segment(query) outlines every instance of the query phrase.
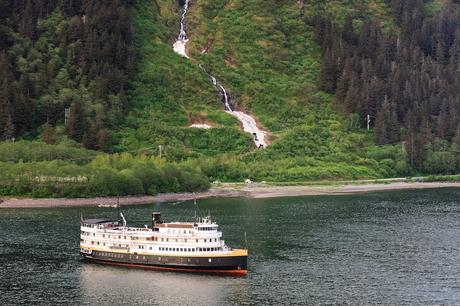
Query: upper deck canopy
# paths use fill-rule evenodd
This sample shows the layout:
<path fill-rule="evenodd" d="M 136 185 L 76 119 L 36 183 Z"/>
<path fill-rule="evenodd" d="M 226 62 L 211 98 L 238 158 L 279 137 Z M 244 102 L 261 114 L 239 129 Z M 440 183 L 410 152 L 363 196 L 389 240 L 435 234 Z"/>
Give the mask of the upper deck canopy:
<path fill-rule="evenodd" d="M 82 221 L 82 223 L 89 224 L 98 224 L 111 223 L 116 222 L 116 220 L 106 219 L 86 219 Z"/>

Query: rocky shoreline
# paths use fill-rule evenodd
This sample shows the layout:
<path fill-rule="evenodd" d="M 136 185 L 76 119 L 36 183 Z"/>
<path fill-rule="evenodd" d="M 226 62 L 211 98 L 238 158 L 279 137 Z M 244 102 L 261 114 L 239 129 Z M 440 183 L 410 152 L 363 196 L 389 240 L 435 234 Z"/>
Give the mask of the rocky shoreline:
<path fill-rule="evenodd" d="M 107 206 L 119 204 L 125 206 L 167 202 L 182 201 L 219 197 L 271 198 L 282 197 L 304 196 L 327 195 L 342 195 L 381 191 L 419 189 L 448 188 L 460 188 L 460 183 L 434 182 L 393 182 L 391 183 L 369 183 L 357 185 L 323 186 L 281 186 L 259 185 L 228 186 L 211 188 L 209 191 L 197 193 L 170 193 L 151 196 L 104 197 L 90 198 L 41 199 L 17 199 L 13 198 L 5 199 L 0 199 L 0 208 L 40 208 L 63 207 L 96 206 Z"/>

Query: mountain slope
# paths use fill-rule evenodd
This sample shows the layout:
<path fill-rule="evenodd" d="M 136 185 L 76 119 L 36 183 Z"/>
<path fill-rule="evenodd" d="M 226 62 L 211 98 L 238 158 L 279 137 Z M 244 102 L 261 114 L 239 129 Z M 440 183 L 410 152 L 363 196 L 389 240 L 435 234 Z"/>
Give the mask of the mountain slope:
<path fill-rule="evenodd" d="M 450 173 L 460 170 L 460 160 L 454 156 L 454 123 L 448 123 L 448 140 L 419 143 L 419 149 L 428 157 L 415 166 L 407 150 L 408 143 L 402 131 L 387 127 L 385 120 L 393 116 L 377 115 L 378 108 L 368 113 L 357 107 L 362 99 L 348 97 L 347 104 L 339 85 L 345 58 L 354 59 L 356 74 L 361 74 L 360 64 L 377 57 L 362 43 L 368 37 L 396 36 L 412 26 L 400 22 L 403 16 L 409 16 L 415 6 L 430 21 L 448 8 L 455 12 L 458 7 L 455 1 L 385 0 L 346 1 L 238 0 L 192 0 L 186 19 L 190 60 L 173 53 L 172 46 L 179 32 L 179 18 L 182 1 L 160 0 L 144 0 L 126 1 L 122 10 L 108 0 L 93 7 L 87 0 L 56 3 L 37 19 L 38 32 L 28 31 L 27 25 L 34 29 L 34 23 L 21 22 L 33 3 L 35 8 L 40 1 L 30 0 L 23 4 L 14 3 L 18 8 L 12 27 L 8 25 L 0 29 L 1 48 L 0 65 L 10 68 L 14 77 L 0 78 L 0 84 L 13 84 L 0 101 L 0 108 L 11 104 L 5 97 L 20 97 L 19 101 L 37 101 L 52 111 L 47 121 L 47 111 L 40 111 L 37 122 L 26 120 L 19 130 L 7 111 L 0 114 L 0 128 L 3 136 L 34 139 L 40 135 L 45 141 L 76 145 L 70 138 L 90 148 L 109 151 L 162 156 L 162 160 L 187 169 L 202 170 L 210 180 L 239 181 L 248 178 L 261 181 L 295 181 L 393 177 L 421 173 Z M 270 146 L 263 150 L 256 149 L 250 135 L 244 133 L 236 118 L 225 113 L 221 95 L 204 70 L 213 74 L 230 93 L 236 108 L 252 114 L 269 134 Z M 29 82 L 20 76 L 24 69 L 34 82 L 39 79 L 34 69 L 56 64 L 50 80 L 39 84 L 40 93 L 33 92 L 32 99 L 24 99 Z M 384 98 L 374 87 L 353 86 L 357 97 L 374 97 L 379 107 Z M 446 23 L 446 46 L 452 43 L 457 22 Z M 95 54 L 84 52 L 75 60 L 72 50 L 84 50 L 89 41 Z M 104 6 L 122 17 L 120 26 L 113 17 L 104 14 Z M 92 7 L 95 13 L 90 27 L 83 12 Z M 350 39 L 361 42 L 360 48 L 351 48 L 343 43 Z M 64 109 L 70 106 L 71 123 L 64 124 Z M 398 137 L 385 137 L 380 141 L 381 131 L 398 133 Z M 50 47 L 45 50 L 38 48 L 41 35 Z M 193 124 L 213 126 L 209 129 L 191 128 Z M 369 131 L 366 127 L 366 114 L 372 115 Z M 57 99 L 42 99 L 41 95 L 48 92 Z M 92 63 L 84 61 L 95 57 L 106 59 Z M 76 25 L 85 31 L 74 33 L 71 27 Z M 362 74 L 372 79 L 373 70 Z M 110 28 L 125 29 L 114 33 L 109 32 Z M 112 66 L 124 68 L 120 75 Z M 111 37 L 106 47 L 100 43 Z M 18 102 L 18 113 L 25 107 Z M 339 56 L 333 47 L 344 51 Z M 132 56 L 133 46 L 136 54 L 135 62 Z M 78 71 L 80 61 L 85 70 Z"/>
<path fill-rule="evenodd" d="M 125 149 L 151 148 L 151 152 L 157 152 L 156 144 L 166 146 L 165 156 L 172 160 L 191 159 L 187 163 L 200 166 L 212 179 L 239 180 L 248 177 L 258 180 L 302 180 L 336 178 L 381 177 L 407 173 L 404 154 L 399 147 L 390 147 L 378 160 L 385 159 L 384 165 L 365 151 L 373 145 L 372 135 L 360 131 L 354 120 L 343 119 L 332 103 L 333 97 L 318 90 L 316 85 L 319 75 L 321 50 L 314 38 L 315 31 L 309 21 L 308 12 L 320 4 L 313 3 L 302 8 L 293 1 L 208 1 L 192 2 L 186 20 L 189 37 L 188 52 L 193 60 L 190 62 L 172 52 L 171 46 L 178 31 L 179 5 L 166 1 L 137 1 L 134 17 L 139 54 L 139 73 L 131 88 L 130 97 L 135 109 L 127 126 L 120 135 Z M 238 107 L 254 114 L 270 133 L 272 145 L 265 150 L 255 150 L 247 136 L 241 133 L 235 120 L 224 113 L 219 95 L 197 64 L 201 64 L 219 79 L 231 93 Z M 187 128 L 194 118 L 221 127 L 209 130 L 199 130 Z M 386 8 L 382 3 L 369 1 L 369 11 L 384 15 Z M 355 9 L 338 3 L 331 8 L 341 7 L 345 11 Z M 338 13 L 331 9 L 331 14 L 343 14 L 341 9 Z"/>

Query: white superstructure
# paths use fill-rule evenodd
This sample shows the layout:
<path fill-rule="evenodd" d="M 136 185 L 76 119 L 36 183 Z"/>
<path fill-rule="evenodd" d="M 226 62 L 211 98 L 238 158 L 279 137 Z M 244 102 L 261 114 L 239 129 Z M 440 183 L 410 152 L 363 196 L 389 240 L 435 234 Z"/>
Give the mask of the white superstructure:
<path fill-rule="evenodd" d="M 126 226 L 126 221 L 118 221 L 102 219 L 90 219 L 82 221 L 81 226 L 81 236 L 80 245 L 82 253 L 88 252 L 94 250 L 111 252 L 116 251 L 131 254 L 187 256 L 206 256 L 230 254 L 235 251 L 226 245 L 218 225 L 209 217 L 198 219 L 197 222 L 171 222 L 169 223 L 161 221 L 160 214 L 155 212 L 153 214 L 153 224 L 151 228 L 147 227 L 143 228 L 133 227 Z"/>

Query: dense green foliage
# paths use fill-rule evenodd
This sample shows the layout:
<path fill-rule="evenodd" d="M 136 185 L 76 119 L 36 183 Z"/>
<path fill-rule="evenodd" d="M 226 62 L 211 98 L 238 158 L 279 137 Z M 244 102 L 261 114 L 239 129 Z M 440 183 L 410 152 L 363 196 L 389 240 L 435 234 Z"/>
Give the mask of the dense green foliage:
<path fill-rule="evenodd" d="M 29 162 L 46 161 L 59 160 L 82 164 L 92 161 L 97 155 L 101 154 L 101 152 L 89 150 L 82 148 L 75 143 L 61 143 L 57 145 L 49 145 L 45 143 L 37 141 L 32 142 L 28 141 L 20 141 L 16 142 L 4 142 L 0 143 L 0 162 Z"/>
<path fill-rule="evenodd" d="M 207 178 L 198 169 L 172 164 L 166 164 L 156 159 L 143 156 L 134 157 L 129 154 L 99 155 L 90 164 L 80 165 L 63 161 L 47 161 L 23 163 L 23 162 L 16 163 L 0 162 L 0 195 L 21 195 L 37 197 L 87 197 L 98 196 L 151 195 L 162 192 L 178 192 L 185 191 L 189 192 L 206 190 L 210 186 Z"/>
<path fill-rule="evenodd" d="M 4 139 L 19 138 L 30 140 L 0 145 L 1 171 L 8 173 L 8 179 L 2 180 L 3 194 L 21 193 L 37 196 L 111 195 L 122 194 L 148 194 L 165 191 L 200 190 L 206 187 L 208 180 L 239 181 L 246 179 L 280 182 L 395 177 L 424 173 L 449 174 L 460 170 L 458 125 L 457 72 L 458 1 L 374 0 L 352 1 L 232 0 L 192 1 L 186 20 L 189 42 L 187 51 L 191 60 L 173 53 L 172 45 L 178 33 L 180 5 L 183 1 L 160 0 L 110 1 L 66 0 L 44 1 L 38 0 L 16 1 L 8 0 L 1 11 L 0 41 L 0 134 Z M 224 112 L 219 93 L 201 67 L 212 73 L 228 90 L 236 107 L 254 115 L 261 126 L 269 132 L 269 147 L 258 151 L 234 118 Z M 162 154 L 164 164 L 146 157 L 121 167 L 116 164 L 129 155 L 105 156 L 82 148 L 77 142 L 91 149 L 155 156 Z M 213 125 L 209 130 L 190 128 L 195 122 Z M 366 129 L 365 116 L 371 116 L 370 131 Z M 64 126 L 64 111 L 67 107 L 70 117 Z"/>
<path fill-rule="evenodd" d="M 323 56 L 320 79 L 320 88 L 331 93 L 335 92 L 346 113 L 357 113 L 360 118 L 370 117 L 370 125 L 374 128 L 376 140 L 379 144 L 397 143 L 404 141 L 411 166 L 429 173 L 446 173 L 460 171 L 458 156 L 460 145 L 460 103 L 458 96 L 460 89 L 459 75 L 460 55 L 460 6 L 453 2 L 447 1 L 441 6 L 428 5 L 422 1 L 389 1 L 394 22 L 394 27 L 400 28 L 399 32 L 394 29 L 386 33 L 382 30 L 381 19 L 366 19 L 360 27 L 356 26 L 355 20 L 361 17 L 349 14 L 343 26 L 319 16 L 315 19 L 317 36 L 323 50 Z"/>
<path fill-rule="evenodd" d="M 179 56 L 172 52 L 172 42 L 177 34 L 179 7 L 176 1 L 160 1 L 138 0 L 135 5 L 133 16 L 133 23 L 136 35 L 136 47 L 138 54 L 138 74 L 132 82 L 128 97 L 133 108 L 126 121 L 125 127 L 118 133 L 119 143 L 114 149 L 120 151 L 146 149 L 149 153 L 158 154 L 158 146 L 162 144 L 164 151 L 164 156 L 171 160 L 181 160 L 189 157 L 208 156 L 227 152 L 236 153 L 247 152 L 251 147 L 250 137 L 239 130 L 235 119 L 223 113 L 220 108 L 218 93 L 214 88 L 205 73 L 196 65 Z M 210 130 L 192 129 L 188 128 L 189 124 L 207 122 L 216 127 Z"/>
<path fill-rule="evenodd" d="M 135 61 L 130 18 L 128 12 L 132 1 L 114 0 L 91 1 L 85 0 L 57 0 L 53 1 L 33 0 L 22 1 L 2 0 L 0 9 L 2 14 L 0 21 L 0 139 L 10 139 L 29 133 L 33 133 L 46 122 L 49 132 L 51 125 L 62 125 L 67 115 L 66 135 L 92 149 L 108 150 L 110 145 L 110 132 L 121 119 L 127 106 L 127 100 L 125 95 L 126 83 L 135 73 Z M 50 137 L 47 142 L 52 143 Z"/>
<path fill-rule="evenodd" d="M 315 40 L 313 28 L 310 24 L 311 17 L 303 13 L 317 10 L 324 5 L 319 1 L 307 3 L 303 8 L 291 1 L 214 1 L 192 2 L 187 20 L 187 30 L 191 39 L 189 45 L 190 61 L 172 53 L 171 44 L 177 34 L 178 5 L 167 1 L 137 0 L 133 14 L 140 71 L 129 93 L 134 108 L 126 127 L 120 134 L 121 142 L 119 149 L 131 149 L 146 148 L 149 153 L 158 154 L 157 144 L 163 145 L 165 157 L 170 160 L 186 160 L 184 163 L 198 165 L 213 180 L 240 181 L 246 178 L 271 181 L 314 180 L 337 178 L 344 179 L 406 175 L 410 173 L 402 147 L 395 147 L 398 153 L 378 160 L 366 154 L 367 148 L 374 146 L 372 136 L 361 131 L 355 118 L 342 119 L 331 103 L 333 97 L 318 91 L 316 84 L 320 65 L 320 49 Z M 262 151 L 254 150 L 248 136 L 237 133 L 235 120 L 222 112 L 223 108 L 218 95 L 205 73 L 198 67 L 199 62 L 218 78 L 230 92 L 237 107 L 253 113 L 270 132 L 272 145 Z M 346 12 L 365 9 L 370 12 L 382 15 L 389 10 L 383 3 L 371 7 L 372 0 L 364 6 L 339 4 L 326 8 L 329 14 L 340 19 Z M 205 131 L 184 128 L 195 121 L 213 123 L 220 128 Z M 336 12 L 337 5 L 345 9 Z"/>

